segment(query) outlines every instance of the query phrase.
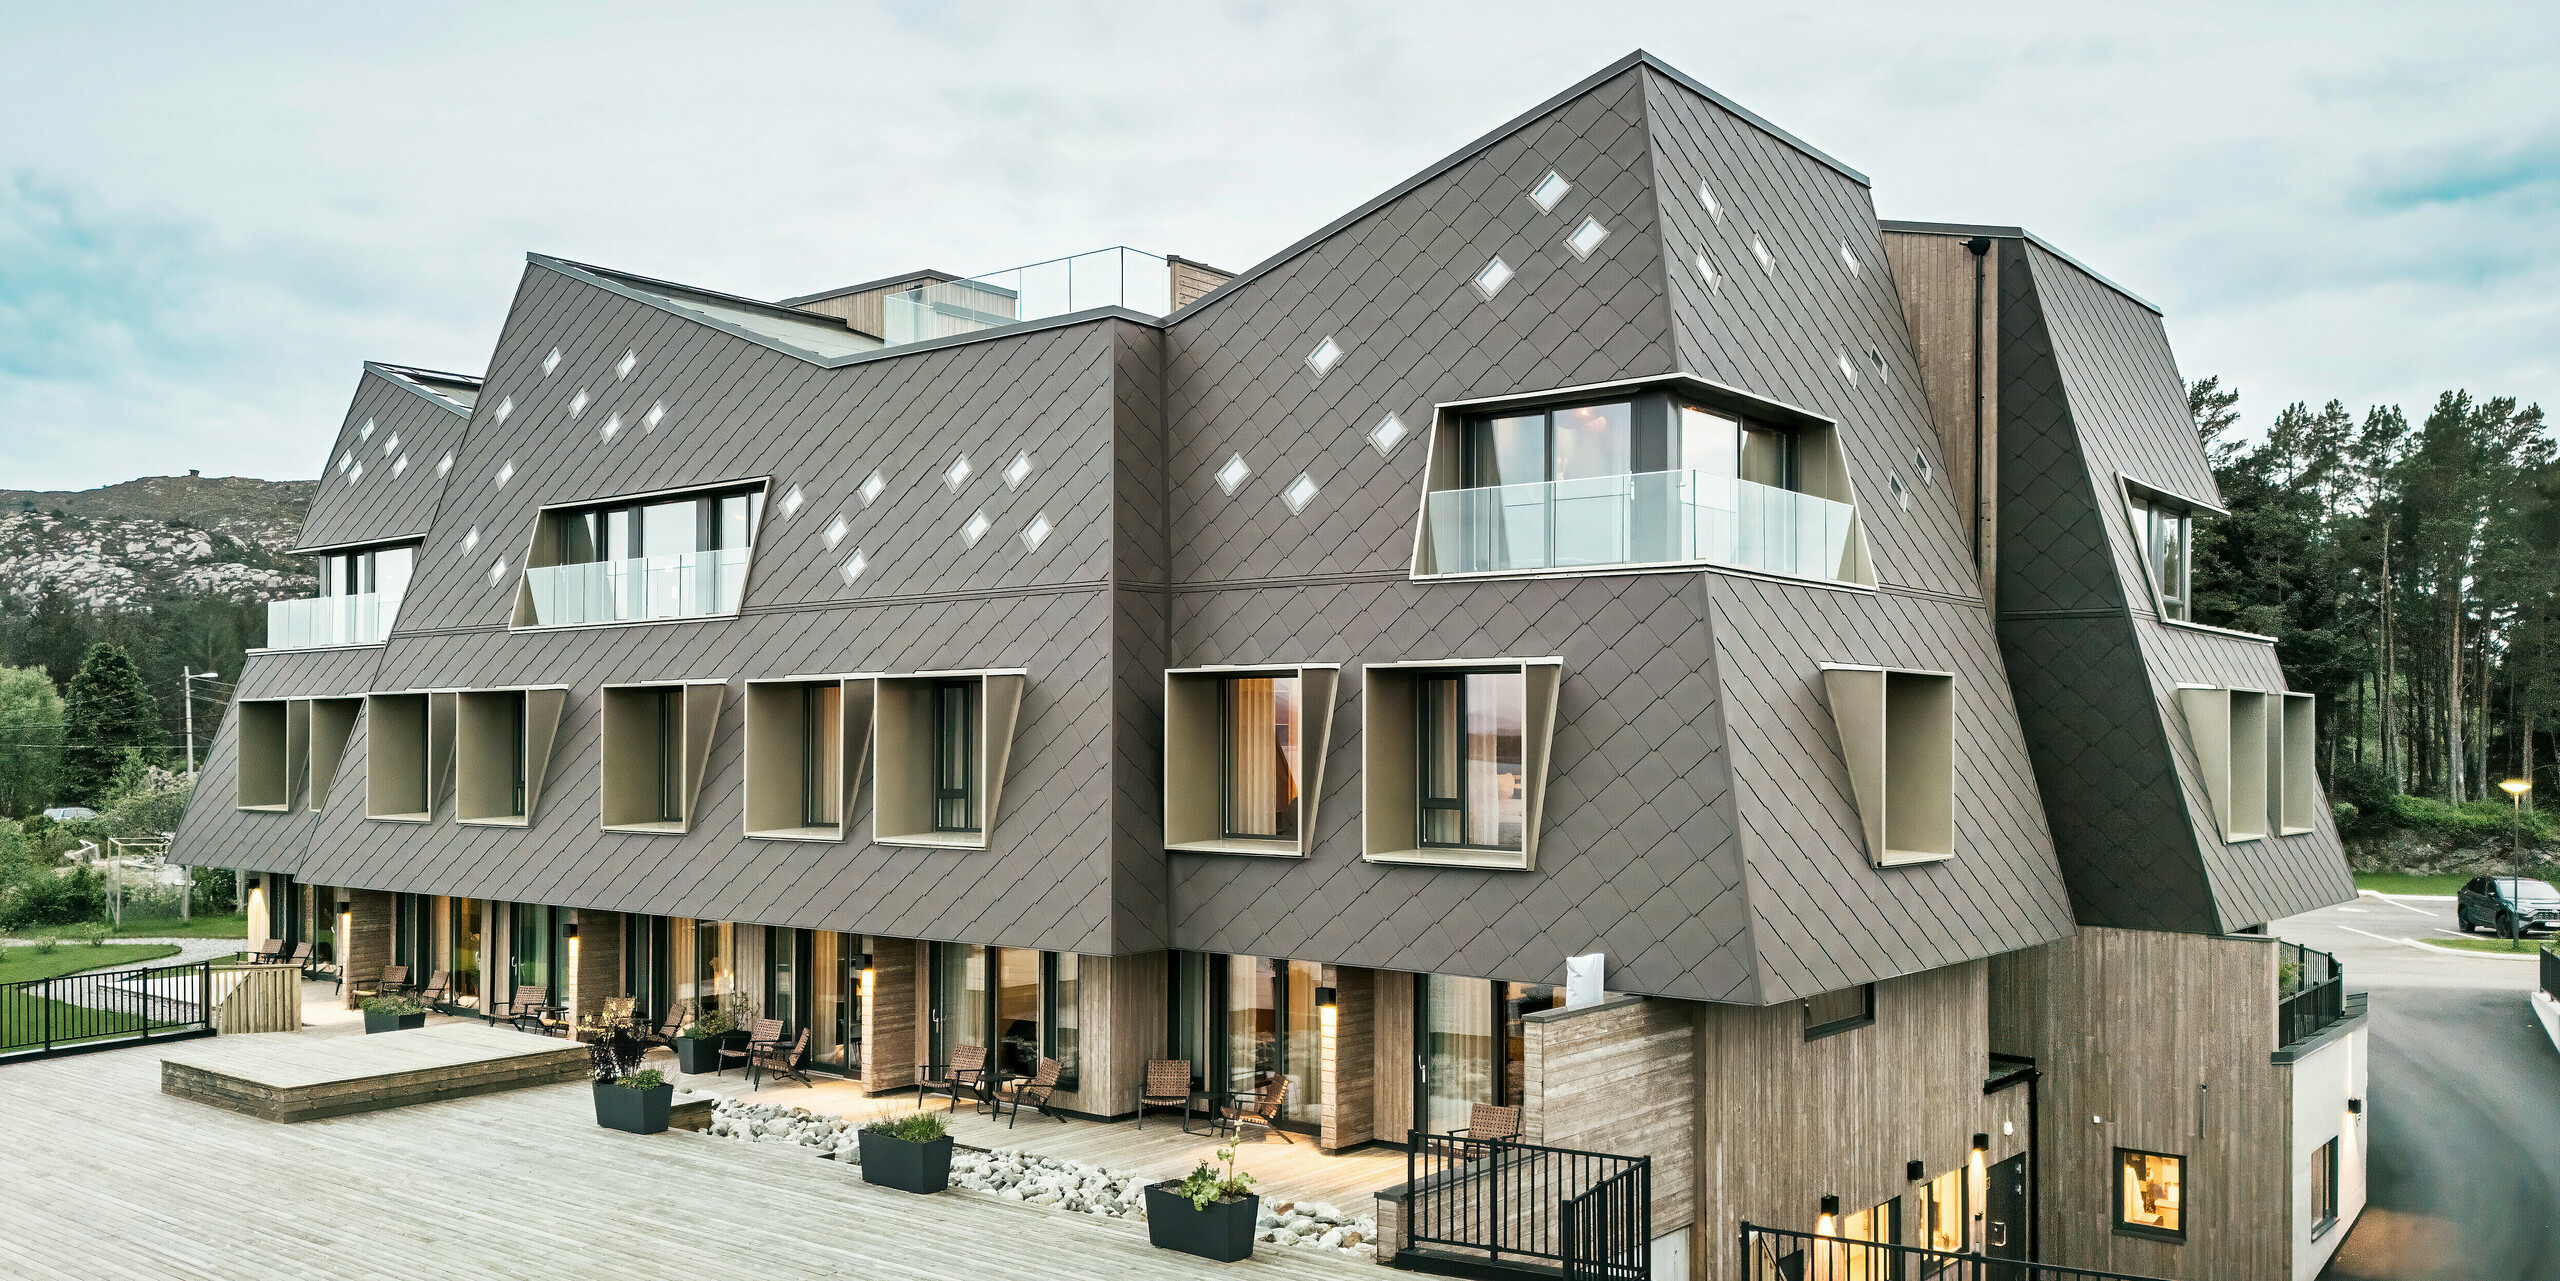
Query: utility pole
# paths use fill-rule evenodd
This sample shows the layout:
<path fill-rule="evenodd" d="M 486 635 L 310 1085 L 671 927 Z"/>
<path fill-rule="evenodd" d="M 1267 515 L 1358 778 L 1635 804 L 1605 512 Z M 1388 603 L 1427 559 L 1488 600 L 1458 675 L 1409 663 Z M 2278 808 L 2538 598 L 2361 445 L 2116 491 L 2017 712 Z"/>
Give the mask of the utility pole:
<path fill-rule="evenodd" d="M 190 667 L 182 666 L 182 700 L 185 705 L 185 726 L 188 776 L 192 779 L 196 772 L 193 718 L 192 683 L 194 676 Z"/>

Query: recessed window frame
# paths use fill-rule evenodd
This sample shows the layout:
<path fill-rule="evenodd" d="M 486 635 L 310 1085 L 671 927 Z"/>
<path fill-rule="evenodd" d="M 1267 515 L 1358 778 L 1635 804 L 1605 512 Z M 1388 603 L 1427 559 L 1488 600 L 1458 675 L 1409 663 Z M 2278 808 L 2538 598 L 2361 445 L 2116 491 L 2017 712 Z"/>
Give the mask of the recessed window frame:
<path fill-rule="evenodd" d="M 520 564 L 509 630 L 546 632 L 591 627 L 616 627 L 696 622 L 739 617 L 753 582 L 757 552 L 767 537 L 766 501 L 774 478 L 766 476 L 724 480 L 658 490 L 582 499 L 539 506 Z M 626 543 L 644 536 L 640 510 L 689 500 L 696 504 L 696 552 L 727 550 L 720 500 L 731 497 L 746 498 L 746 560 L 739 570 L 738 607 L 675 616 L 608 619 L 569 623 L 541 623 L 535 608 L 530 571 L 565 564 L 644 559 L 636 555 L 604 555 L 601 550 L 590 560 L 568 560 L 571 521 L 594 518 L 605 532 L 619 529 Z M 617 515 L 628 523 L 616 527 Z"/>
<path fill-rule="evenodd" d="M 1877 985 L 1871 982 L 1801 998 L 1799 1004 L 1803 1020 L 1803 1039 L 1809 1043 L 1875 1024 L 1876 1019 Z"/>
<path fill-rule="evenodd" d="M 2171 1154 L 2116 1146 L 2113 1150 L 2113 1176 L 2111 1180 L 2111 1220 L 2114 1233 L 2178 1244 L 2184 1243 L 2193 1205 L 2184 1177 L 2186 1158 L 2183 1154 Z M 2178 1228 L 2172 1229 L 2130 1221 L 2125 1214 L 2131 1164 L 2127 1158 L 2142 1158 L 2173 1163 L 2177 1204 Z"/>
<path fill-rule="evenodd" d="M 1164 845 L 1169 851 L 1275 857 L 1306 857 L 1312 852 L 1340 679 L 1340 665 L 1327 662 L 1259 665 L 1214 665 L 1166 670 L 1162 788 Z M 1271 838 L 1229 835 L 1227 818 L 1226 681 L 1244 678 L 1293 678 L 1299 681 L 1300 775 L 1295 836 Z"/>
<path fill-rule="evenodd" d="M 653 835 L 684 835 L 699 816 L 700 789 L 728 685 L 726 679 L 710 678 L 605 684 L 601 689 L 599 827 L 603 831 Z"/>
<path fill-rule="evenodd" d="M 2139 564 L 2155 617 L 2167 624 L 2204 627 L 2194 620 L 2192 561 L 2194 540 L 2199 516 L 2229 516 L 2227 509 L 2162 488 L 2120 472 L 2116 478 L 2132 551 Z M 2155 529 L 2155 512 L 2161 521 L 2174 521 L 2178 530 L 2177 575 L 2180 581 L 2174 584 L 2164 581 L 2161 569 L 2160 529 Z"/>
<path fill-rule="evenodd" d="M 2316 1241 L 2336 1226 L 2340 1211 L 2340 1137 L 2334 1136 L 2313 1151 L 2310 1158 L 2312 1179 L 2308 1209 L 2311 1218 L 2310 1235 Z M 2182 1188 L 2182 1219 L 2183 1223 L 2183 1192 Z"/>
<path fill-rule="evenodd" d="M 540 804 L 569 691 L 566 684 L 469 689 L 456 692 L 455 765 L 455 821 L 462 824 L 520 828 L 530 826 Z"/>
<path fill-rule="evenodd" d="M 1820 668 L 1871 865 L 1882 868 L 1946 861 L 1954 856 L 1953 741 L 1955 691 L 1952 671 L 1825 663 Z"/>
<path fill-rule="evenodd" d="M 875 673 L 829 673 L 750 679 L 745 688 L 745 720 L 743 836 L 761 840 L 842 841 L 850 834 L 854 804 L 871 759 Z M 811 723 L 811 695 L 837 690 L 837 714 L 832 771 L 816 749 L 824 728 Z M 833 797 L 834 821 L 813 822 L 813 794 Z"/>
<path fill-rule="evenodd" d="M 367 747 L 366 818 L 375 821 L 421 823 L 432 822 L 450 778 L 457 713 L 457 689 L 411 689 L 366 693 L 364 716 Z"/>
<path fill-rule="evenodd" d="M 2272 835 L 2269 766 L 2279 750 L 2270 744 L 2270 703 L 2278 697 L 2261 690 L 2180 684 L 2177 691 L 2214 824 L 2225 843 L 2236 844 L 2266 839 Z"/>
<path fill-rule="evenodd" d="M 872 710 L 873 841 L 880 844 L 987 850 L 999 819 L 1002 793 L 1027 681 L 1025 668 L 948 670 L 877 675 Z M 936 757 L 938 690 L 957 684 L 971 687 L 966 748 L 968 828 L 944 827 L 943 787 Z"/>
<path fill-rule="evenodd" d="M 245 812 L 289 813 L 295 808 L 295 781 L 302 772 L 308 736 L 308 705 L 302 700 L 301 733 L 296 734 L 296 699 L 238 699 L 233 714 L 235 725 L 235 808 Z"/>
<path fill-rule="evenodd" d="M 1737 388 L 1683 373 L 1448 401 L 1434 405 L 1407 576 L 1415 581 L 1595 576 L 1693 568 L 1857 591 L 1875 590 L 1874 569 L 1863 526 L 1863 506 L 1852 480 L 1838 420 Z M 1473 487 L 1466 462 L 1467 423 L 1480 418 L 1553 412 L 1659 394 L 1671 397 L 1669 437 L 1678 437 L 1678 407 L 1683 404 L 1787 435 L 1793 443 L 1794 464 L 1783 488 L 1847 505 L 1849 525 L 1837 577 L 1810 577 L 1705 559 L 1635 560 L 1567 566 L 1442 571 L 1436 567 L 1430 504 L 1434 494 Z M 1625 474 L 1642 475 L 1664 469 L 1657 465 Z"/>
<path fill-rule="evenodd" d="M 1370 862 L 1525 871 L 1534 870 L 1549 774 L 1563 659 L 1549 656 L 1364 663 L 1362 670 L 1362 855 Z M 1434 675 L 1517 671 L 1522 675 L 1524 695 L 1522 732 L 1525 785 L 1522 845 L 1517 851 L 1466 846 L 1425 846 L 1422 841 L 1421 752 L 1420 712 L 1422 679 Z"/>
<path fill-rule="evenodd" d="M 2279 837 L 2311 833 L 2323 800 L 2316 768 L 2316 695 L 2272 690 L 2268 696 L 2268 752 L 2267 791 L 2270 831 Z"/>

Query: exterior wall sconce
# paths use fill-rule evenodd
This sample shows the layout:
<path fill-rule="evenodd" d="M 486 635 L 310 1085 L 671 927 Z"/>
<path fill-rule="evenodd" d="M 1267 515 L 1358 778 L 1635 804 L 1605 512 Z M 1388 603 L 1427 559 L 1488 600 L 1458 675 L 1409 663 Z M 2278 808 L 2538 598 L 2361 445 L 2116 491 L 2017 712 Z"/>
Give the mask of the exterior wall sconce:
<path fill-rule="evenodd" d="M 1826 1194 L 1821 1197 L 1819 1202 L 1820 1214 L 1825 1218 L 1834 1218 L 1840 1213 L 1840 1197 L 1836 1194 Z"/>
<path fill-rule="evenodd" d="M 1315 1004 L 1320 1008 L 1330 1010 L 1338 1007 L 1338 994 L 1337 989 L 1330 987 L 1317 987 L 1314 996 Z"/>
<path fill-rule="evenodd" d="M 562 934 L 565 939 L 574 940 L 579 937 L 579 925 L 573 922 L 563 925 Z"/>
<path fill-rule="evenodd" d="M 253 890 L 261 889 L 262 883 L 262 878 L 258 875 L 253 874 L 246 878 L 245 884 L 248 889 Z"/>
<path fill-rule="evenodd" d="M 1990 1144 L 1990 1136 L 1986 1133 L 1977 1133 L 1973 1136 L 1972 1145 L 1972 1150 L 1977 1153 L 1984 1153 L 1988 1151 Z"/>
<path fill-rule="evenodd" d="M 855 971 L 867 973 L 873 968 L 873 959 L 870 953 L 857 953 L 851 959 L 851 966 Z"/>
<path fill-rule="evenodd" d="M 339 900 L 336 905 L 336 912 L 343 917 L 351 914 L 351 902 L 344 900 Z"/>
<path fill-rule="evenodd" d="M 1914 1182 L 1925 1180 L 1925 1165 L 1923 1161 L 1915 1159 L 1907 1162 L 1906 1167 L 1906 1180 Z"/>
<path fill-rule="evenodd" d="M 2361 1097 L 2350 1097 L 2347 1102 L 2347 1109 L 2350 1114 L 2362 1114 L 2364 1101 Z"/>

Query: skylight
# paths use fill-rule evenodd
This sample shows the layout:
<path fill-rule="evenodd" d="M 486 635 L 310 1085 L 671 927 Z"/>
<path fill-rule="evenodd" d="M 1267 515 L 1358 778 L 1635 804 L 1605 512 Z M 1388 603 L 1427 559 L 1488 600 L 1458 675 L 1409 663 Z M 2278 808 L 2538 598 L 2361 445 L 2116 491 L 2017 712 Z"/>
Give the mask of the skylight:
<path fill-rule="evenodd" d="M 1513 278 L 1514 272 L 1500 256 L 1496 256 L 1472 278 L 1472 284 L 1481 297 L 1489 301 Z"/>
<path fill-rule="evenodd" d="M 1529 199 L 1539 207 L 1542 213 L 1552 213 L 1556 206 L 1571 189 L 1572 184 L 1551 169 L 1529 194 Z"/>
<path fill-rule="evenodd" d="M 1389 456 L 1409 432 L 1395 413 L 1390 413 L 1368 432 L 1368 440 L 1382 457 Z"/>
<path fill-rule="evenodd" d="M 1215 474 L 1214 478 L 1224 492 L 1231 497 L 1251 474 L 1251 468 L 1239 453 L 1232 456 Z"/>
<path fill-rule="evenodd" d="M 1327 336 L 1306 356 L 1306 363 L 1320 380 L 1343 358 L 1344 351 L 1332 336 Z"/>
<path fill-rule="evenodd" d="M 1580 258 L 1587 259 L 1610 234 L 1596 219 L 1586 217 L 1565 242 Z"/>

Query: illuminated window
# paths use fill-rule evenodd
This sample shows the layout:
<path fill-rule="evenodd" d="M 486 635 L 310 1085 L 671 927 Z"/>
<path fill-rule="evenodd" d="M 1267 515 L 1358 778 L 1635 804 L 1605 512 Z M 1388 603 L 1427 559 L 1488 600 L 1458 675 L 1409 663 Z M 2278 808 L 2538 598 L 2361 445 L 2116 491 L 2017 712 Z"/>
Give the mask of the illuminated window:
<path fill-rule="evenodd" d="M 1964 1177 L 1962 1170 L 1952 1170 L 1924 1184 L 1919 1194 L 1919 1245 L 1931 1250 L 1952 1253 L 1962 1251 L 1966 1247 Z"/>
<path fill-rule="evenodd" d="M 1901 1199 L 1895 1199 L 1841 1217 L 1836 1234 L 1840 1243 L 1824 1243 L 1811 1274 L 1829 1281 L 1892 1281 L 1900 1275 L 1894 1250 L 1870 1248 L 1866 1243 L 1889 1245 L 1900 1244 Z"/>
<path fill-rule="evenodd" d="M 2118 1232 L 2175 1241 L 2184 1241 L 2182 1157 L 2122 1149 L 2117 1149 L 2117 1178 L 2115 1228 Z"/>
<path fill-rule="evenodd" d="M 1526 679 L 1518 672 L 1477 672 L 1432 677 L 1420 682 L 1420 846 L 1520 850 L 1527 812 L 1523 733 Z"/>

